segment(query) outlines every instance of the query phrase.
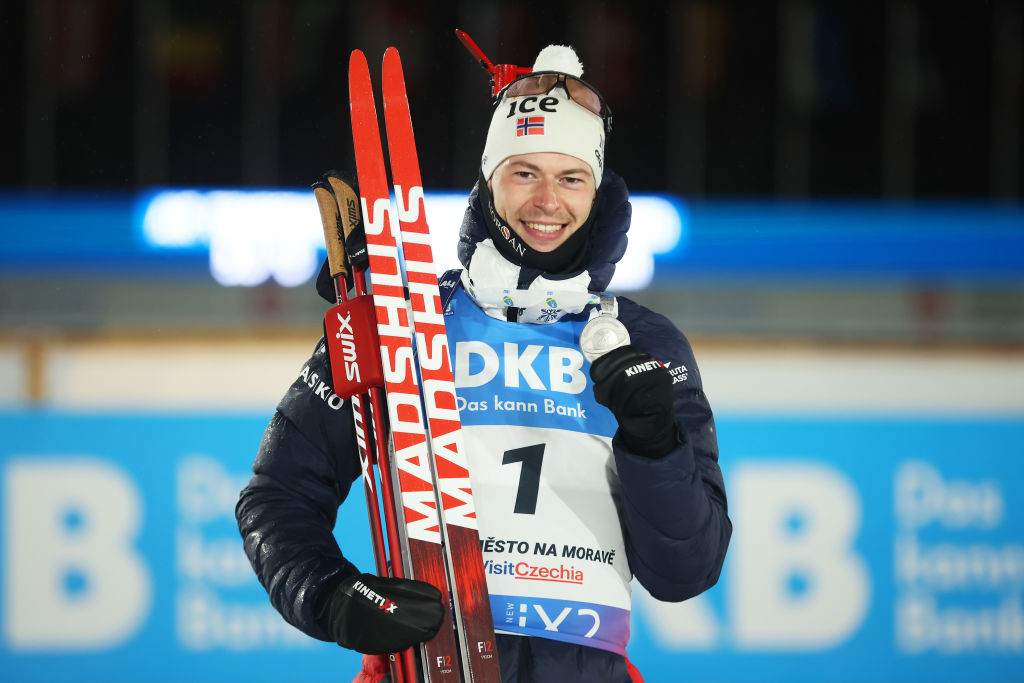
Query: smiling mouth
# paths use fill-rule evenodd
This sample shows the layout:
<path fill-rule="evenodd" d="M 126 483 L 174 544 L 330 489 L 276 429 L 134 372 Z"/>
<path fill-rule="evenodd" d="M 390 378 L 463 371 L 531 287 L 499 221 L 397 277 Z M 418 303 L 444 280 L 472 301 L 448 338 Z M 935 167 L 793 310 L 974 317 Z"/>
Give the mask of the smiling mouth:
<path fill-rule="evenodd" d="M 567 225 L 561 223 L 557 224 L 537 223 L 534 222 L 522 221 L 526 227 L 534 231 L 546 234 L 553 234 L 563 229 Z"/>

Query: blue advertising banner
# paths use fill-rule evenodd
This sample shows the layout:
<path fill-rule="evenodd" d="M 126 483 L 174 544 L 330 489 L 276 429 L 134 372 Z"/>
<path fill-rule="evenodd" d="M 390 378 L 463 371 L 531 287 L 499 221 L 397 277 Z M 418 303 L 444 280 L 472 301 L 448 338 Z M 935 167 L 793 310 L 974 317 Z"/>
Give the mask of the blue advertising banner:
<path fill-rule="evenodd" d="M 631 654 L 648 681 L 722 680 L 889 681 L 1000 681 L 1018 679 L 1024 668 L 1024 613 L 1021 596 L 1024 585 L 1024 468 L 1020 450 L 1024 421 L 959 419 L 834 419 L 779 417 L 717 420 L 734 534 L 722 579 L 712 591 L 682 605 L 659 605 L 637 590 Z"/>
<path fill-rule="evenodd" d="M 735 532 L 721 581 L 710 592 L 682 604 L 657 603 L 635 587 L 630 655 L 648 683 L 729 680 L 999 681 L 1018 678 L 1024 667 L 1024 513 L 1023 419 L 755 417 L 719 416 L 720 445 Z M 87 415 L 44 412 L 0 412 L 0 621 L 0 671 L 11 681 L 349 681 L 359 668 L 359 655 L 303 636 L 274 612 L 243 554 L 232 510 L 261 438 L 267 416 Z M 356 564 L 372 567 L 362 499 L 342 507 L 337 535 Z"/>
<path fill-rule="evenodd" d="M 359 669 L 360 656 L 335 645 L 311 639 L 286 623 L 272 608 L 244 554 L 233 511 L 239 492 L 246 482 L 268 417 L 92 416 L 42 413 L 0 414 L 0 471 L 2 475 L 2 591 L 3 643 L 0 652 L 0 669 L 10 681 L 271 681 L 294 680 L 349 681 Z M 344 530 L 346 551 L 359 566 L 372 567 L 365 504 L 360 500 L 340 513 L 337 529 Z"/>
<path fill-rule="evenodd" d="M 679 196 L 632 193 L 633 224 L 646 227 L 631 234 L 629 250 L 642 258 L 631 265 L 665 277 L 691 276 L 852 278 L 857 277 L 919 278 L 1019 282 L 1024 274 L 1024 205 L 1018 202 L 938 201 L 766 201 L 731 199 L 685 200 Z M 0 192 L 0 266 L 15 273 L 64 268 L 80 272 L 176 272 L 196 276 L 207 273 L 225 285 L 257 285 L 272 276 L 282 285 L 295 286 L 312 278 L 323 256 L 323 238 L 314 202 L 305 189 L 186 188 L 152 188 L 135 194 L 101 191 L 79 192 Z M 458 229 L 466 204 L 467 191 L 427 191 L 425 198 L 438 259 L 454 255 Z"/>

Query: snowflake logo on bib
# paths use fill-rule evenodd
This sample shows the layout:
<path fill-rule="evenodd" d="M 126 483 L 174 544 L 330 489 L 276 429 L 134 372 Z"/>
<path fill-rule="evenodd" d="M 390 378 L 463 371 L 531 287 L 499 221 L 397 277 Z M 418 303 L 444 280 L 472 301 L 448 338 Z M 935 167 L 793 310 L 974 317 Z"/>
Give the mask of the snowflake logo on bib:
<path fill-rule="evenodd" d="M 545 322 L 550 322 L 554 321 L 558 319 L 558 309 L 550 308 L 541 308 L 540 314 L 538 320 Z"/>

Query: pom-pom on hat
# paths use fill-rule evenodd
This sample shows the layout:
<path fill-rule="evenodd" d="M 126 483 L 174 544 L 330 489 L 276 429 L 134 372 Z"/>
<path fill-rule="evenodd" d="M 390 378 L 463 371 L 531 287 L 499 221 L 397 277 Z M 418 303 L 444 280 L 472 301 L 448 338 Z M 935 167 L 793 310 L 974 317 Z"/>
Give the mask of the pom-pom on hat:
<path fill-rule="evenodd" d="M 581 79 L 583 72 L 583 66 L 572 47 L 557 45 L 549 45 L 540 51 L 532 68 L 533 72 L 548 71 L 559 72 L 576 77 Z"/>
<path fill-rule="evenodd" d="M 481 161 L 484 178 L 489 179 L 498 165 L 509 156 L 538 152 L 555 152 L 574 156 L 589 165 L 595 178 L 595 186 L 600 186 L 603 174 L 604 158 L 605 126 L 602 118 L 571 98 L 565 87 L 558 85 L 546 93 L 521 96 L 510 96 L 508 87 L 500 96 L 492 117 Z M 582 78 L 583 66 L 572 47 L 551 45 L 540 52 L 532 68 L 534 72 L 554 72 L 577 78 Z"/>

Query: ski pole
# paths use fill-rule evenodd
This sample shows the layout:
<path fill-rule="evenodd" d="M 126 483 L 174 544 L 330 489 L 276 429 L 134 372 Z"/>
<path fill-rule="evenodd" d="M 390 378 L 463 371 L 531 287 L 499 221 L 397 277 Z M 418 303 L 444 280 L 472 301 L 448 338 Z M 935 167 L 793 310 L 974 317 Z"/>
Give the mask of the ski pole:
<path fill-rule="evenodd" d="M 405 575 L 397 515 L 397 506 L 388 446 L 388 439 L 384 427 L 382 391 L 378 384 L 368 388 L 370 407 L 370 421 L 380 485 L 385 528 L 387 532 L 390 563 L 383 569 L 382 574 L 405 579 Z M 353 246 L 350 240 L 351 234 L 362 225 L 358 195 L 348 183 L 333 173 L 327 173 L 326 178 L 337 200 L 342 229 L 342 238 L 351 267 L 355 295 L 359 297 L 367 296 L 365 279 L 366 259 L 365 243 L 353 248 L 353 253 L 349 254 L 348 249 Z M 415 661 L 415 653 L 411 647 L 401 653 L 405 675 L 411 683 L 418 681 L 417 672 L 419 668 Z M 345 213 L 343 218 L 340 211 L 343 200 L 345 204 Z M 372 329 L 367 332 L 376 340 L 376 330 Z M 381 363 L 378 351 L 375 357 L 377 367 Z"/>
<path fill-rule="evenodd" d="M 376 570 L 379 576 L 403 577 L 401 557 L 390 472 L 387 466 L 386 439 L 381 420 L 379 386 L 366 387 L 370 400 L 370 418 L 368 422 L 362 392 L 350 396 L 367 506 Z M 333 342 L 327 330 L 331 315 L 352 317 L 346 306 L 354 300 L 349 298 L 347 278 L 350 265 L 356 298 L 365 295 L 365 282 L 362 269 L 356 269 L 346 258 L 345 244 L 353 229 L 359 222 L 357 201 L 354 216 L 349 201 L 356 197 L 355 192 L 341 179 L 330 173 L 324 179 L 313 184 L 314 193 L 319 207 L 327 245 L 329 270 L 334 287 L 337 306 L 328 310 L 325 319 L 325 338 L 329 349 L 334 346 L 336 355 L 345 351 Z M 389 657 L 392 679 L 396 683 L 416 682 L 416 674 L 412 650 L 408 649 L 399 657 Z M 374 463 L 380 473 L 385 525 L 390 546 L 390 562 L 381 524 L 380 505 L 374 472 Z M 374 451 L 368 448 L 366 427 L 369 423 Z M 335 387 L 340 388 L 341 380 L 334 371 L 335 363 L 331 361 Z M 374 336 L 373 330 L 361 329 L 359 333 Z M 346 221 L 341 212 L 342 201 L 346 204 Z M 369 360 L 379 366 L 379 357 Z"/>

